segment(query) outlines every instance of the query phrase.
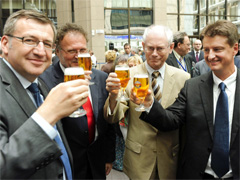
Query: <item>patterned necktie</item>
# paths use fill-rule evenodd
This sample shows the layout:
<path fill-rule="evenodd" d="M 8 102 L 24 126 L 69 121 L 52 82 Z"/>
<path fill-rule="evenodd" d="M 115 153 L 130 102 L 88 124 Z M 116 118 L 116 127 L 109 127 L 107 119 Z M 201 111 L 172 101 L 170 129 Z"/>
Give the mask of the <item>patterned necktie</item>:
<path fill-rule="evenodd" d="M 95 123 L 93 111 L 90 99 L 89 98 L 88 96 L 87 102 L 82 106 L 87 112 L 86 117 L 87 115 L 88 126 L 89 142 L 90 143 L 92 143 L 94 141 L 95 135 Z"/>
<path fill-rule="evenodd" d="M 62 155 L 60 157 L 63 163 L 67 177 L 68 180 L 71 180 L 72 178 L 72 173 L 69 159 L 67 153 L 66 149 L 65 149 L 64 145 L 59 136 L 60 135 L 57 135 L 54 140 L 55 140 L 61 149 L 62 153 Z M 37 106 L 38 108 L 43 102 L 43 101 L 40 95 L 40 93 L 37 83 L 32 83 L 27 89 L 32 93 Z M 56 126 L 54 126 L 54 127 L 57 131 Z"/>
<path fill-rule="evenodd" d="M 152 78 L 153 76 L 152 81 L 152 87 L 154 94 L 156 100 L 159 101 L 161 99 L 162 95 L 161 93 L 159 84 L 157 83 L 157 79 L 160 74 L 160 72 L 158 71 L 154 71 L 152 74 Z"/>
<path fill-rule="evenodd" d="M 196 62 L 200 61 L 199 60 L 199 57 L 198 56 L 199 52 L 197 50 L 196 55 Z"/>
<path fill-rule="evenodd" d="M 218 85 L 221 90 L 220 94 L 218 98 L 216 109 L 215 121 L 214 130 L 214 141 L 212 153 L 211 166 L 214 171 L 219 178 L 220 178 L 224 175 L 229 171 L 229 121 L 228 102 L 228 98 L 225 89 L 226 86 L 223 82 Z"/>

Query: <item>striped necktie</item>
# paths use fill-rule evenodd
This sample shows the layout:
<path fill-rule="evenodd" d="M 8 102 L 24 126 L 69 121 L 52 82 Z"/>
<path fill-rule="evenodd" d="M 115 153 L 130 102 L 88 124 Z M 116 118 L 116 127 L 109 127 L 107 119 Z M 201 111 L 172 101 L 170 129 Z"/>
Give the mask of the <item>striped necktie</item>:
<path fill-rule="evenodd" d="M 152 74 L 152 78 L 153 76 L 152 81 L 152 87 L 154 94 L 156 100 L 159 101 L 161 99 L 162 95 L 160 90 L 160 86 L 157 82 L 157 79 L 160 74 L 160 72 L 158 71 L 154 71 Z"/>

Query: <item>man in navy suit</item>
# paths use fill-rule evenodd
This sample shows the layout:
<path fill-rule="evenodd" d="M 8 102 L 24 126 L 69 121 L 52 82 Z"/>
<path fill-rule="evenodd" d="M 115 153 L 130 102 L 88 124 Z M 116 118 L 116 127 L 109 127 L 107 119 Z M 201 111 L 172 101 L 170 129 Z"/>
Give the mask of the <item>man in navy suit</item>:
<path fill-rule="evenodd" d="M 196 63 L 204 59 L 204 53 L 201 49 L 202 47 L 202 43 L 200 39 L 196 39 L 193 44 L 193 48 L 191 52 L 188 53 L 193 57 L 193 61 Z"/>
<path fill-rule="evenodd" d="M 176 32 L 174 35 L 173 40 L 174 44 L 174 48 L 171 54 L 169 55 L 167 61 L 166 59 L 166 63 L 172 66 L 179 68 L 192 75 L 193 75 L 192 69 L 193 65 L 192 67 L 193 58 L 188 53 L 190 50 L 190 41 L 188 35 L 184 32 Z"/>
<path fill-rule="evenodd" d="M 48 94 L 48 88 L 38 77 L 42 72 L 48 68 L 51 63 L 52 51 L 54 47 L 54 43 L 56 31 L 54 25 L 51 20 L 41 13 L 34 10 L 20 10 L 11 15 L 6 22 L 3 32 L 3 36 L 1 42 L 3 53 L 3 58 L 0 59 L 0 162 L 0 179 L 71 179 L 72 156 L 65 136 L 62 127 L 60 119 L 67 116 L 87 101 L 88 93 L 88 87 L 86 80 L 77 80 L 60 84 L 57 86 Z M 35 94 L 29 87 L 35 84 L 36 89 L 40 88 Z M 70 162 L 70 168 L 65 168 L 62 162 Z M 66 160 L 62 161 L 61 154 L 65 154 Z M 61 144 L 60 137 L 65 146 L 58 146 Z M 37 93 L 39 99 L 35 98 Z M 55 137 L 58 137 L 58 142 Z"/>
<path fill-rule="evenodd" d="M 77 118 L 73 118 L 67 117 L 62 119 L 63 127 L 73 155 L 74 173 L 74 179 L 106 179 L 106 175 L 108 175 L 111 170 L 113 162 L 115 158 L 115 133 L 112 125 L 108 124 L 103 117 L 103 107 L 109 93 L 106 90 L 106 79 L 108 75 L 105 73 L 96 69 L 92 69 L 91 80 L 95 83 L 89 86 L 90 90 L 90 94 L 89 95 L 93 111 L 93 115 L 95 123 L 95 133 L 94 140 L 89 139 L 88 119 L 90 113 L 88 113 L 84 116 Z M 56 54 L 59 58 L 59 62 L 54 63 L 40 76 L 50 89 L 51 89 L 60 83 L 64 81 L 64 69 L 67 67 L 71 67 L 78 66 L 78 53 L 87 53 L 87 36 L 83 28 L 75 24 L 67 23 L 58 30 L 56 44 Z"/>
<path fill-rule="evenodd" d="M 149 123 L 158 129 L 164 131 L 174 130 L 184 124 L 186 127 L 185 131 L 186 137 L 181 156 L 179 160 L 178 173 L 178 179 L 239 179 L 239 148 L 240 128 L 239 124 L 240 120 L 240 70 L 234 64 L 234 57 L 237 53 L 238 49 L 238 30 L 235 24 L 226 20 L 220 20 L 205 27 L 201 33 L 201 38 L 203 43 L 205 60 L 212 71 L 197 77 L 186 81 L 175 102 L 165 110 L 161 105 L 154 100 L 150 92 L 146 98 L 144 104 L 151 109 L 149 113 L 142 113 L 140 117 L 144 121 Z M 136 99 L 136 96 L 132 93 L 131 99 Z M 220 99 L 224 99 L 223 103 L 219 103 Z M 226 107 L 225 111 L 218 109 Z M 218 123 L 223 120 L 222 124 Z M 225 91 L 222 86 L 225 86 Z"/>

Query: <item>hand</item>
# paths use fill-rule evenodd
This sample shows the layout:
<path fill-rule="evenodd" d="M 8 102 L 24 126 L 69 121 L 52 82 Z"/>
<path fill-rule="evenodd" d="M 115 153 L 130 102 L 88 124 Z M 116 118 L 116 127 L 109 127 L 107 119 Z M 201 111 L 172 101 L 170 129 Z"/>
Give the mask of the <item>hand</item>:
<path fill-rule="evenodd" d="M 117 98 L 119 91 L 121 87 L 120 81 L 117 77 L 117 74 L 115 73 L 110 73 L 106 81 L 106 88 L 109 93 L 110 98 L 115 100 Z"/>
<path fill-rule="evenodd" d="M 89 82 L 91 80 L 91 76 L 90 76 L 92 73 L 92 71 L 84 71 L 85 76 L 85 80 L 86 78 Z"/>
<path fill-rule="evenodd" d="M 148 91 L 143 103 L 146 108 L 147 106 L 147 108 L 151 106 L 153 102 L 154 98 L 153 100 L 152 92 L 149 88 Z M 134 91 L 134 86 L 131 90 L 130 96 L 130 100 L 135 103 L 135 104 L 140 105 L 141 101 L 137 96 L 135 92 Z"/>
<path fill-rule="evenodd" d="M 113 163 L 106 163 L 105 166 L 105 171 L 107 176 L 109 174 L 111 170 L 113 165 L 111 164 Z"/>
<path fill-rule="evenodd" d="M 89 92 L 88 89 L 89 89 L 88 82 L 85 80 L 72 80 L 74 81 L 70 81 L 62 83 L 61 83 L 52 89 L 46 98 L 43 104 L 38 108 L 37 112 L 40 115 L 47 121 L 52 125 L 55 125 L 55 123 L 64 117 L 68 116 L 69 115 L 85 103 L 86 103 Z"/>

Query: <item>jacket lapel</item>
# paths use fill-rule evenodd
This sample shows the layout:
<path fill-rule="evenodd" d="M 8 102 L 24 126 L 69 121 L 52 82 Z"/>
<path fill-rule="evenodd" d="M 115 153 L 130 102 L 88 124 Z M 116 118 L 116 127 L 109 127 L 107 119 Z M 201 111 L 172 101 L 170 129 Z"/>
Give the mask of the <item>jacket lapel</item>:
<path fill-rule="evenodd" d="M 92 69 L 91 80 L 91 82 L 94 82 L 94 84 L 89 86 L 90 87 L 92 102 L 93 111 L 95 120 L 96 123 L 98 116 L 98 99 L 99 101 L 98 95 L 99 97 L 98 92 L 98 87 L 102 86 L 98 83 L 101 83 L 96 81 L 96 76 L 95 71 L 96 70 Z"/>

